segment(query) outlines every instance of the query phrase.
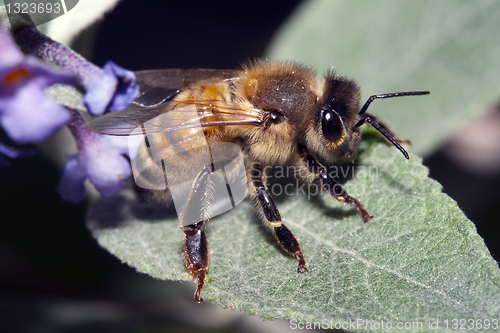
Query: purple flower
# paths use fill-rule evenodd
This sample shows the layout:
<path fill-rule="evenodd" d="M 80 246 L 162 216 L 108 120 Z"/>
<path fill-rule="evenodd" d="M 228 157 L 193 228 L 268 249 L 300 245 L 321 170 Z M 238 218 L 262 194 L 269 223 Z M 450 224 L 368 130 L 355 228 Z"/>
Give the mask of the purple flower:
<path fill-rule="evenodd" d="M 87 91 L 87 93 L 84 97 L 84 103 L 92 115 L 100 115 L 107 111 L 116 111 L 125 109 L 137 96 L 139 92 L 139 88 L 135 83 L 135 74 L 116 65 L 109 60 L 102 70 L 69 48 L 56 42 L 32 28 L 27 28 L 14 32 L 19 43 L 35 54 L 42 58 L 53 62 L 77 76 Z"/>
<path fill-rule="evenodd" d="M 108 137 L 91 132 L 85 128 L 85 121 L 78 111 L 74 110 L 70 110 L 72 119 L 68 126 L 76 140 L 77 146 L 79 150 L 79 154 L 75 156 L 70 156 L 64 168 L 60 182 L 57 188 L 63 199 L 70 201 L 76 204 L 83 200 L 85 193 L 85 189 L 83 183 L 87 178 L 93 184 L 103 197 L 109 197 L 115 195 L 126 184 L 126 180 L 131 174 L 130 162 L 122 155 L 123 150 L 112 145 Z"/>
<path fill-rule="evenodd" d="M 8 166 L 10 164 L 3 158 L 2 154 L 10 158 L 25 157 L 32 156 L 35 152 L 34 150 L 30 149 L 23 150 L 14 148 L 3 144 L 0 141 L 0 167 Z"/>
<path fill-rule="evenodd" d="M 75 83 L 74 78 L 54 68 L 44 65 L 33 56 L 25 56 L 17 47 L 10 36 L 0 24 L 0 123 L 13 140 L 20 143 L 35 142 L 43 140 L 61 126 L 69 122 L 68 127 L 74 136 L 79 151 L 78 155 L 69 157 L 64 169 L 58 188 L 63 199 L 76 203 L 80 202 L 85 196 L 84 180 L 88 179 L 104 197 L 113 196 L 124 186 L 131 173 L 130 162 L 123 156 L 124 150 L 114 146 L 109 138 L 89 131 L 85 126 L 85 120 L 77 110 L 69 110 L 45 96 L 44 89 L 55 83 Z M 138 88 L 135 84 L 135 74 L 108 62 L 103 70 L 90 63 L 67 47 L 53 41 L 33 28 L 24 28 L 14 32 L 14 36 L 23 47 L 44 59 L 52 61 L 77 76 L 88 91 L 84 101 L 91 113 L 99 114 L 109 110 L 123 109 L 137 96 Z M 0 144 L 0 166 L 7 163 L 1 154 L 11 157 L 18 157 L 23 153 Z"/>
<path fill-rule="evenodd" d="M 124 110 L 137 96 L 139 92 L 139 87 L 135 83 L 135 74 L 132 72 L 122 68 L 111 61 L 109 61 L 103 66 L 104 73 L 87 92 L 87 93 L 84 97 L 84 103 L 91 114 L 96 115 L 102 114 L 106 111 L 115 111 Z"/>
<path fill-rule="evenodd" d="M 40 142 L 48 137 L 60 127 L 69 121 L 70 116 L 66 109 L 44 94 L 44 90 L 51 85 L 58 83 L 73 84 L 75 78 L 57 69 L 47 66 L 33 56 L 24 56 L 2 25 L 0 23 L 0 123 L 10 137 L 17 143 L 25 143 Z"/>

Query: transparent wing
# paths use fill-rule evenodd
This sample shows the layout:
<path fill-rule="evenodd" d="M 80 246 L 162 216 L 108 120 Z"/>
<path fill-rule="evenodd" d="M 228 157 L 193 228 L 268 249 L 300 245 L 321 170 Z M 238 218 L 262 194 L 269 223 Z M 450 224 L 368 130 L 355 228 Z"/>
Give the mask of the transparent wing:
<path fill-rule="evenodd" d="M 168 188 L 178 214 L 181 226 L 192 224 L 220 214 L 232 208 L 246 197 L 247 193 L 246 171 L 240 147 L 232 142 L 220 142 L 204 131 L 202 127 L 212 126 L 217 127 L 244 121 L 255 121 L 258 114 L 252 115 L 252 109 L 244 110 L 240 107 L 231 108 L 230 104 L 220 101 L 214 101 L 210 104 L 204 103 L 188 103 L 176 104 L 177 108 L 162 114 L 142 124 L 133 131 L 129 137 L 129 147 L 134 145 L 135 139 L 139 139 L 140 146 L 136 154 L 130 154 L 133 174 L 137 186 L 147 189 L 164 190 Z M 156 127 L 162 129 L 155 132 Z"/>
<path fill-rule="evenodd" d="M 162 69 L 158 70 L 147 70 L 135 72 L 136 76 L 136 82 L 140 85 L 152 87 L 161 87 L 169 89 L 181 89 L 200 81 L 211 79 L 216 79 L 223 80 L 235 78 L 238 71 L 234 70 L 206 69 Z"/>
<path fill-rule="evenodd" d="M 232 80 L 236 78 L 237 71 L 233 70 L 203 69 L 162 69 L 160 70 L 148 70 L 135 72 L 136 76 L 136 82 L 140 87 L 140 92 L 133 104 L 143 107 L 154 107 L 166 101 L 183 89 L 195 83 L 205 80 L 213 79 L 220 80 Z"/>
<path fill-rule="evenodd" d="M 156 108 L 141 108 L 125 110 L 120 112 L 111 113 L 92 121 L 86 126 L 91 130 L 100 134 L 122 136 L 139 134 L 135 129 L 140 128 L 145 132 L 149 133 L 168 132 L 198 127 L 224 126 L 241 125 L 251 125 L 258 126 L 262 124 L 265 116 L 261 110 L 248 106 L 231 102 L 216 100 L 201 100 L 203 101 L 173 102 L 165 103 Z M 169 115 L 163 118 L 164 113 Z"/>

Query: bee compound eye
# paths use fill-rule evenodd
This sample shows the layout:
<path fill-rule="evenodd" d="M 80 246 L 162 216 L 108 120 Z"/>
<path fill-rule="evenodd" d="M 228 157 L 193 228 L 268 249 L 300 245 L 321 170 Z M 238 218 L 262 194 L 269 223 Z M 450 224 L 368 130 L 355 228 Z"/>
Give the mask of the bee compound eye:
<path fill-rule="evenodd" d="M 338 141 L 342 138 L 343 132 L 343 125 L 341 120 L 338 114 L 334 110 L 323 109 L 321 113 L 321 130 L 324 138 L 329 142 L 333 143 Z"/>

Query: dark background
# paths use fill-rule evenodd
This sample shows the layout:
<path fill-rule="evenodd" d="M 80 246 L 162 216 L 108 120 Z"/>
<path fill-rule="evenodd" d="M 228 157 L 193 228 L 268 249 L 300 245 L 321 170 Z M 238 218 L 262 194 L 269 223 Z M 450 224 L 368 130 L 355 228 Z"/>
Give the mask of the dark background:
<path fill-rule="evenodd" d="M 55 190 L 61 170 L 40 155 L 32 158 L 12 160 L 11 166 L 0 170 L 0 331 L 19 332 L 39 331 L 56 332 L 133 332 L 143 329 L 151 331 L 242 331 L 246 332 L 286 330 L 288 324 L 284 322 L 260 324 L 259 320 L 226 311 L 222 314 L 215 305 L 207 304 L 196 304 L 191 300 L 194 284 L 157 281 L 132 269 L 98 246 L 84 225 L 85 203 L 75 206 L 61 201 Z M 234 68 L 250 58 L 262 57 L 268 43 L 276 30 L 298 5 L 300 1 L 188 1 L 169 3 L 164 1 L 146 2 L 128 0 L 120 2 L 97 27 L 89 30 L 95 34 L 94 52 L 90 59 L 100 67 L 109 59 L 121 66 L 133 70 L 164 68 Z M 475 176 L 455 166 L 441 150 L 426 158 L 425 163 L 430 169 L 430 175 L 442 184 L 445 192 L 455 199 L 468 217 L 476 223 L 478 229 L 496 260 L 500 254 L 498 242 L 500 209 L 497 204 L 500 176 Z M 0 140 L 7 141 L 2 134 Z"/>
<path fill-rule="evenodd" d="M 268 42 L 282 22 L 287 18 L 300 1 L 210 1 L 154 2 L 124 1 L 113 11 L 99 27 L 92 61 L 101 67 L 109 58 L 121 66 L 131 70 L 170 68 L 212 68 L 231 69 L 237 67 L 244 61 L 258 57 L 262 57 Z"/>

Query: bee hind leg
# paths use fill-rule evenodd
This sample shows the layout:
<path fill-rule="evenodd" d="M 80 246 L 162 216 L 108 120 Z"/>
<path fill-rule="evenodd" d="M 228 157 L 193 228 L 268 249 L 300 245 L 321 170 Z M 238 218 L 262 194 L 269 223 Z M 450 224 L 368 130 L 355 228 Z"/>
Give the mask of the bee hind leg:
<path fill-rule="evenodd" d="M 265 218 L 270 225 L 274 227 L 274 233 L 279 243 L 284 250 L 291 255 L 297 258 L 299 262 L 297 272 L 302 273 L 307 271 L 305 259 L 300 244 L 293 234 L 282 222 L 281 214 L 279 212 L 275 203 L 263 182 L 262 177 L 262 170 L 252 170 L 252 182 L 256 191 L 258 202 Z"/>
<path fill-rule="evenodd" d="M 208 165 L 202 169 L 194 181 L 189 197 L 188 201 L 180 218 L 181 227 L 185 234 L 183 241 L 183 251 L 186 267 L 197 283 L 197 287 L 193 298 L 198 302 L 203 301 L 200 294 L 205 284 L 207 273 L 209 266 L 209 253 L 208 242 L 205 230 L 208 218 L 202 218 L 205 214 L 207 196 L 206 193 L 209 186 L 209 178 L 213 165 Z"/>
<path fill-rule="evenodd" d="M 197 283 L 197 288 L 194 294 L 194 299 L 198 302 L 204 301 L 203 300 L 200 295 L 202 289 L 203 289 L 206 279 L 206 275 L 209 265 L 209 252 L 208 243 L 205 231 L 206 221 L 202 221 L 197 223 L 182 227 L 185 234 L 183 242 L 183 251 L 185 263 L 188 270 L 195 279 Z"/>

